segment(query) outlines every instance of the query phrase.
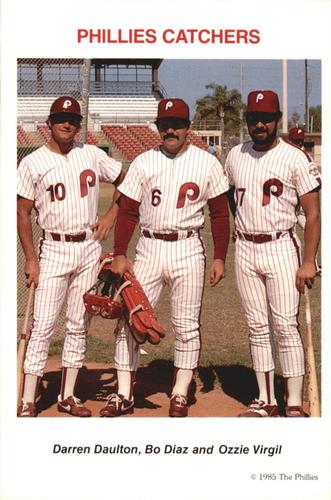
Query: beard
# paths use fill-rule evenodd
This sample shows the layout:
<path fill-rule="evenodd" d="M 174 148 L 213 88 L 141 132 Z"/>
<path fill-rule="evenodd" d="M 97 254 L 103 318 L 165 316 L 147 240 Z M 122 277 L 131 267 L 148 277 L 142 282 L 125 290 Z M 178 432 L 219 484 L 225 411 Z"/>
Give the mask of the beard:
<path fill-rule="evenodd" d="M 270 145 L 275 141 L 277 133 L 277 129 L 275 126 L 275 128 L 271 133 L 266 129 L 256 129 L 250 134 L 254 144 L 261 146 L 265 146 Z"/>

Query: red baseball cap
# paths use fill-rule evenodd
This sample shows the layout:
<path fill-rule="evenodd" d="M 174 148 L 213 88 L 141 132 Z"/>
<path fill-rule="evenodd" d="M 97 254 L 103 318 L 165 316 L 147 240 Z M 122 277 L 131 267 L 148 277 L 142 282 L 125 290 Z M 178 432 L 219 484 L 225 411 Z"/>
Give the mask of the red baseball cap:
<path fill-rule="evenodd" d="M 181 99 L 175 98 L 173 99 L 164 99 L 159 102 L 158 107 L 157 120 L 165 118 L 177 118 L 185 120 L 189 122 L 190 121 L 189 114 L 189 106 Z"/>
<path fill-rule="evenodd" d="M 297 140 L 301 139 L 304 140 L 305 136 L 305 132 L 303 128 L 297 127 L 293 127 L 295 128 L 291 128 L 289 132 L 289 139 L 293 139 Z"/>
<path fill-rule="evenodd" d="M 253 91 L 249 93 L 247 100 L 247 106 L 246 113 L 257 112 L 275 113 L 275 114 L 280 112 L 280 109 L 278 95 L 274 92 L 270 90 L 256 90 L 258 91 Z"/>
<path fill-rule="evenodd" d="M 78 101 L 73 98 L 69 96 L 62 96 L 58 98 L 53 102 L 53 103 L 50 110 L 50 116 L 53 115 L 61 113 L 69 113 L 73 115 L 75 115 L 79 117 L 79 119 L 82 119 L 81 110 Z"/>

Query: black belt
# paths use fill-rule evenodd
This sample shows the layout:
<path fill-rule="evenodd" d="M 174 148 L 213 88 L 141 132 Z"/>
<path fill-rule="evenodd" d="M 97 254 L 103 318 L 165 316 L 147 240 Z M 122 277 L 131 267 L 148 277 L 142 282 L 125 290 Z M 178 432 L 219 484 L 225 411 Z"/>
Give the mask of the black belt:
<path fill-rule="evenodd" d="M 153 238 L 165 241 L 178 241 L 180 237 L 180 233 L 179 232 L 165 233 L 158 233 L 147 230 L 142 230 L 142 234 L 147 238 Z M 189 230 L 191 231 L 187 231 L 187 235 L 182 238 L 185 239 L 191 237 L 194 233 L 194 231 Z"/>
<path fill-rule="evenodd" d="M 82 242 L 86 240 L 86 233 L 84 230 L 84 232 L 76 234 L 65 234 L 63 235 L 56 233 L 51 232 L 49 233 L 53 241 L 61 241 L 64 239 L 65 242 Z"/>

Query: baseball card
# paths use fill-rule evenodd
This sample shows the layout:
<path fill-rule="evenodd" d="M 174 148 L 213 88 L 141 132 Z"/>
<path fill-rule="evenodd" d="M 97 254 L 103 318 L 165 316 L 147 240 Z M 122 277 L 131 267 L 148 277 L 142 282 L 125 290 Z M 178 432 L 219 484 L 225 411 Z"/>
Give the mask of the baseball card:
<path fill-rule="evenodd" d="M 330 110 L 331 60 L 329 55 L 331 3 L 311 0 L 273 3 L 209 0 L 201 5 L 184 0 L 177 2 L 76 0 L 49 5 L 39 1 L 2 0 L 1 61 L 1 383 L 0 500 L 104 499 L 105 495 L 123 500 L 179 498 L 185 500 L 292 499 L 325 500 L 331 496 L 331 434 L 329 302 L 329 230 L 327 202 L 330 188 Z"/>

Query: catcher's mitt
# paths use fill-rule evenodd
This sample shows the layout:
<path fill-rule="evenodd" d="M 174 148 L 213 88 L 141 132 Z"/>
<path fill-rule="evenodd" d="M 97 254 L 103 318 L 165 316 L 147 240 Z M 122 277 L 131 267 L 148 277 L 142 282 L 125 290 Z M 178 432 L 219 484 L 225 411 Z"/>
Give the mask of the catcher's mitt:
<path fill-rule="evenodd" d="M 84 303 L 88 312 L 94 315 L 100 315 L 104 318 L 111 319 L 115 319 L 124 316 L 131 332 L 137 342 L 141 344 L 145 342 L 146 340 L 153 344 L 158 344 L 165 335 L 165 331 L 155 318 L 154 311 L 137 279 L 131 273 L 127 272 L 121 277 L 113 273 L 110 268 L 111 263 L 113 259 L 113 254 L 106 254 L 101 257 L 101 264 L 98 273 L 98 280 L 83 296 Z"/>

